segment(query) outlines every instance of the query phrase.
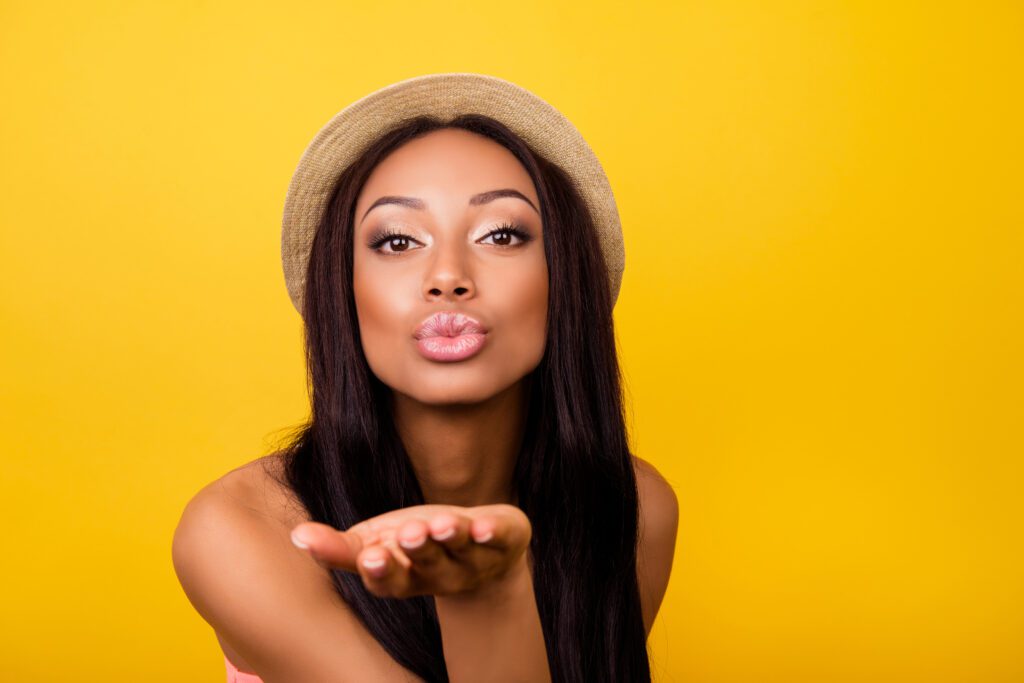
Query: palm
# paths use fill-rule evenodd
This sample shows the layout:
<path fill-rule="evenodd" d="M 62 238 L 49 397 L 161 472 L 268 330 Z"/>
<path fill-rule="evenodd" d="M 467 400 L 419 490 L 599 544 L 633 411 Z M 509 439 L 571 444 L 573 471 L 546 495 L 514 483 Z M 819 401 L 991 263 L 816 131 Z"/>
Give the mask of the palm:
<path fill-rule="evenodd" d="M 306 522 L 294 527 L 293 538 L 299 538 L 322 565 L 360 574 L 368 590 L 381 597 L 410 597 L 416 595 L 451 595 L 478 591 L 525 566 L 525 554 L 532 532 L 529 520 L 519 508 L 505 503 L 471 507 L 447 505 L 422 505 L 394 510 L 360 522 L 343 532 L 321 523 Z"/>

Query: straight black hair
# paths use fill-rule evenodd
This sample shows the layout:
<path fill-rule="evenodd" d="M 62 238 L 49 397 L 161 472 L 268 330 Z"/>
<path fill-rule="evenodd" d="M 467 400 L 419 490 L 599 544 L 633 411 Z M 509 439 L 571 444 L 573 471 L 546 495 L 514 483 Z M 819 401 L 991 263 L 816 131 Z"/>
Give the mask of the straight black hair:
<path fill-rule="evenodd" d="M 510 150 L 530 174 L 539 197 L 549 278 L 548 336 L 542 362 L 526 377 L 528 402 L 524 436 L 513 474 L 518 503 L 532 524 L 533 582 L 553 682 L 651 681 L 637 577 L 638 491 L 627 437 L 608 277 L 592 217 L 572 180 L 560 167 L 541 157 L 500 121 L 472 113 L 446 122 L 424 116 L 410 118 L 375 141 L 340 175 L 313 240 L 302 309 L 311 415 L 283 447 L 286 483 L 304 505 L 311 519 L 344 530 L 363 520 L 395 509 L 424 504 L 423 494 L 393 422 L 389 389 L 372 373 L 363 352 L 352 290 L 355 201 L 373 168 L 400 145 L 436 129 L 459 128 L 485 136 Z M 358 575 L 342 570 L 331 570 L 334 587 L 367 628 L 396 661 L 428 682 L 448 681 L 434 597 L 380 598 L 367 591 Z"/>

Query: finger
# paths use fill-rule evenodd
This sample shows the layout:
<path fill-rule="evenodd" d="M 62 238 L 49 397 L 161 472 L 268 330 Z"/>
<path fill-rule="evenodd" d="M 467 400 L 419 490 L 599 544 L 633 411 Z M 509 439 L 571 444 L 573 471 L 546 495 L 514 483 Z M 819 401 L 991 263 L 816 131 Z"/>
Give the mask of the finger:
<path fill-rule="evenodd" d="M 389 549 L 399 564 L 405 569 L 409 569 L 412 565 L 412 561 L 405 552 L 399 545 L 393 533 L 379 543 L 381 545 Z"/>
<path fill-rule="evenodd" d="M 470 532 L 472 539 L 476 544 L 503 550 L 510 549 L 514 550 L 524 548 L 529 544 L 532 530 L 528 517 L 517 507 L 510 505 L 496 505 L 493 511 L 477 516 L 472 520 Z"/>
<path fill-rule="evenodd" d="M 398 531 L 398 543 L 412 561 L 415 569 L 420 572 L 428 571 L 440 561 L 445 558 L 446 554 L 442 546 L 430 537 L 430 528 L 427 522 L 423 520 L 418 519 L 408 521 L 401 526 Z"/>
<path fill-rule="evenodd" d="M 363 543 L 358 535 L 340 531 L 328 525 L 316 522 L 305 522 L 293 528 L 291 535 L 293 543 L 298 547 L 305 550 L 317 560 L 326 566 L 356 572 L 355 563 L 357 556 L 363 548 Z"/>
<path fill-rule="evenodd" d="M 363 548 L 382 541 L 382 536 L 379 528 L 370 525 L 366 520 L 353 525 L 348 528 L 347 532 L 351 534 L 357 534 L 361 539 L 363 543 Z"/>
<path fill-rule="evenodd" d="M 470 526 L 472 521 L 464 515 L 452 513 L 440 513 L 431 520 L 429 524 L 432 539 L 440 544 L 453 556 L 460 556 L 467 547 L 471 547 Z"/>
<path fill-rule="evenodd" d="M 364 584 L 371 593 L 382 597 L 387 595 L 387 586 L 390 574 L 395 570 L 396 563 L 390 551 L 381 546 L 375 546 L 363 550 L 358 557 L 357 567 Z"/>
<path fill-rule="evenodd" d="M 406 593 L 410 582 L 408 570 L 397 561 L 392 551 L 385 547 L 379 545 L 365 549 L 359 556 L 357 566 L 362 579 L 368 591 L 379 597 L 401 597 Z"/>

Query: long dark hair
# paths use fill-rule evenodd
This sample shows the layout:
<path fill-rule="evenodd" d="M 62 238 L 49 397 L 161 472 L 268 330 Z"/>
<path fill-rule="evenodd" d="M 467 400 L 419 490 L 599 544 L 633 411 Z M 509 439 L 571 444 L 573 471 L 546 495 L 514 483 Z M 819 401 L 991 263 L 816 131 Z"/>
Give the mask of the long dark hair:
<path fill-rule="evenodd" d="M 473 113 L 445 122 L 426 116 L 410 118 L 374 142 L 340 175 L 312 243 L 302 308 L 311 414 L 283 449 L 286 483 L 303 503 L 311 519 L 341 529 L 391 510 L 425 503 L 423 495 L 392 418 L 389 389 L 372 372 L 363 353 L 353 294 L 353 222 L 356 199 L 371 171 L 385 156 L 407 141 L 439 128 L 460 128 L 485 136 L 509 149 L 530 174 L 539 196 L 549 280 L 548 336 L 542 362 L 526 377 L 528 402 L 525 432 L 513 475 L 519 505 L 532 523 L 533 581 L 553 682 L 650 681 L 650 673 L 637 579 L 638 494 L 626 429 L 607 274 L 592 218 L 571 178 L 559 167 L 543 158 L 499 121 Z M 448 680 L 433 595 L 402 599 L 380 598 L 368 592 L 357 574 L 332 569 L 334 587 L 394 660 L 429 682 Z"/>

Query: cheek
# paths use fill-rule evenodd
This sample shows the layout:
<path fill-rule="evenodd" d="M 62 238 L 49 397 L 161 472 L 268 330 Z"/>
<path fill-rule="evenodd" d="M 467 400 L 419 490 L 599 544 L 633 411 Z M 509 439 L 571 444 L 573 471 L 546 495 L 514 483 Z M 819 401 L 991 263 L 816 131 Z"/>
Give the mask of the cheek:
<path fill-rule="evenodd" d="M 402 325 L 402 321 L 410 319 L 409 307 L 412 303 L 408 294 L 402 295 L 402 283 L 394 278 L 386 278 L 374 274 L 371 269 L 356 268 L 353 274 L 354 297 L 361 340 L 364 353 L 371 368 L 378 375 L 397 358 L 396 353 L 406 340 L 407 332 Z"/>
<path fill-rule="evenodd" d="M 405 321 L 418 320 L 428 310 L 418 296 L 423 277 L 414 273 L 398 274 L 394 270 L 382 271 L 369 264 L 356 262 L 353 274 L 354 297 L 363 353 L 371 370 L 384 384 L 428 402 L 437 399 L 434 390 L 457 393 L 488 391 L 496 384 L 509 383 L 536 368 L 543 356 L 547 338 L 548 273 L 542 252 L 537 259 L 524 259 L 506 267 L 492 267 L 478 272 L 476 283 L 481 295 L 470 306 L 478 306 L 492 318 L 498 332 L 489 353 L 481 354 L 479 361 L 456 367 L 430 363 L 419 356 L 411 339 L 412 330 Z"/>
<path fill-rule="evenodd" d="M 502 289 L 514 295 L 507 298 L 502 317 L 503 323 L 511 333 L 509 337 L 515 339 L 516 352 L 523 362 L 534 365 L 540 361 L 546 343 L 547 331 L 548 293 L 548 277 L 546 265 L 542 261 L 531 268 L 517 271 L 515 278 L 509 278 L 503 285 Z"/>

